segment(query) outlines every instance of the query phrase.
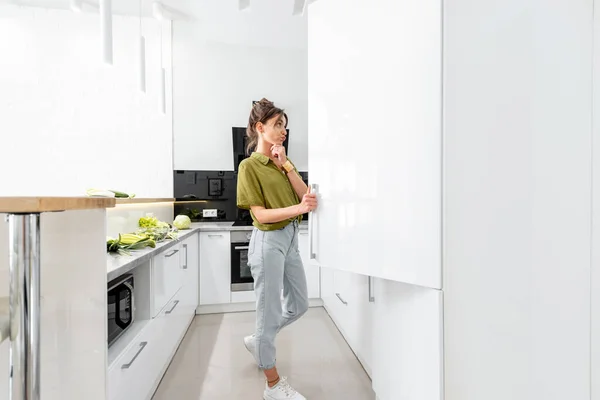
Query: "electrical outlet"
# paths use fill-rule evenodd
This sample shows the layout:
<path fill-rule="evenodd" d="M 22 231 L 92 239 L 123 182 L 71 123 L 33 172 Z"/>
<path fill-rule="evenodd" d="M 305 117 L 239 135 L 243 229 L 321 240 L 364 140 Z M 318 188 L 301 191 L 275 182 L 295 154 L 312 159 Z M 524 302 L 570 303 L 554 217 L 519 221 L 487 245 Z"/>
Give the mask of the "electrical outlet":
<path fill-rule="evenodd" d="M 203 212 L 203 217 L 217 217 L 217 209 L 204 209 Z"/>

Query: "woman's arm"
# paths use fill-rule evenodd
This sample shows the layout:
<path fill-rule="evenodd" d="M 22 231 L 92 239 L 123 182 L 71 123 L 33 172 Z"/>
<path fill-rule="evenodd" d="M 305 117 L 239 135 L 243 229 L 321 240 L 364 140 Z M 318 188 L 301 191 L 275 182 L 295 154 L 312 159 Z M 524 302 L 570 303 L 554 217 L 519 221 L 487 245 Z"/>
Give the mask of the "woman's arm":
<path fill-rule="evenodd" d="M 307 186 L 302 179 L 295 169 L 293 169 L 287 173 L 288 178 L 291 184 L 299 199 L 301 200 L 308 190 Z"/>
<path fill-rule="evenodd" d="M 267 209 L 261 206 L 251 206 L 252 212 L 260 224 L 264 224 L 275 223 L 289 219 L 301 215 L 301 207 L 299 203 L 298 205 L 288 206 L 290 207 L 271 209 Z"/>
<path fill-rule="evenodd" d="M 299 204 L 283 208 L 271 209 L 267 209 L 262 206 L 251 206 L 251 210 L 259 223 L 264 224 L 275 223 L 299 216 L 317 208 L 317 199 L 315 194 L 311 193 L 306 193 L 301 197 L 302 199 Z"/>

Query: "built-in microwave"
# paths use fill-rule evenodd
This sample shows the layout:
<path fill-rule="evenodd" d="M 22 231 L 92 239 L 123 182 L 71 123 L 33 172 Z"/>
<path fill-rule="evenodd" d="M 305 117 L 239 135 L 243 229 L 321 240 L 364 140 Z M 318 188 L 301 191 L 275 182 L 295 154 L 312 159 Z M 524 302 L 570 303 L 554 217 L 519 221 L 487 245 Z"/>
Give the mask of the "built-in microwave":
<path fill-rule="evenodd" d="M 134 277 L 130 274 L 126 274 L 108 283 L 107 298 L 108 344 L 109 348 L 125 331 L 131 327 L 134 321 L 135 308 L 134 291 Z"/>

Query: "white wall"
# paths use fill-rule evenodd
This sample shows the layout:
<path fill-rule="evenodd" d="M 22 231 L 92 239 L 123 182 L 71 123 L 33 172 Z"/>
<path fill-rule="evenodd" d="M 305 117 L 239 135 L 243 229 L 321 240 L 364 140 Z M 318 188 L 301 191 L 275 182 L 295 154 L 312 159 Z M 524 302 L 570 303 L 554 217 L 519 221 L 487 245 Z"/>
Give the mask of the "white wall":
<path fill-rule="evenodd" d="M 445 7 L 445 145 L 445 255 L 444 259 L 445 400 L 586 400 L 590 398 L 590 279 L 592 38 L 592 0 L 566 0 L 547 2 L 515 0 L 451 0 Z"/>
<path fill-rule="evenodd" d="M 276 2 L 264 0 L 253 0 L 250 10 L 242 12 L 237 11 L 237 2 L 212 0 L 199 2 L 196 8 L 185 2 L 185 9 L 194 9 L 197 19 L 193 21 L 175 21 L 173 28 L 174 118 L 174 169 L 203 170 L 233 170 L 232 135 L 231 126 L 246 126 L 253 101 L 265 97 L 286 110 L 290 120 L 288 127 L 290 131 L 289 156 L 300 170 L 307 170 L 307 84 L 306 17 L 291 17 L 291 1 Z"/>
<path fill-rule="evenodd" d="M 0 196 L 17 195 L 83 195 L 89 187 L 115 189 L 134 193 L 139 197 L 172 197 L 172 117 L 169 111 L 164 115 L 159 112 L 160 27 L 157 20 L 143 19 L 143 31 L 146 38 L 147 94 L 142 94 L 137 87 L 137 43 L 139 22 L 137 18 L 118 16 L 113 19 L 114 37 L 114 66 L 102 64 L 98 14 L 78 14 L 65 10 L 52 10 L 0 5 L 0 116 L 1 148 L 0 167 L 1 175 Z M 165 24 L 163 39 L 164 64 L 167 69 L 167 110 L 170 109 L 170 24 Z"/>

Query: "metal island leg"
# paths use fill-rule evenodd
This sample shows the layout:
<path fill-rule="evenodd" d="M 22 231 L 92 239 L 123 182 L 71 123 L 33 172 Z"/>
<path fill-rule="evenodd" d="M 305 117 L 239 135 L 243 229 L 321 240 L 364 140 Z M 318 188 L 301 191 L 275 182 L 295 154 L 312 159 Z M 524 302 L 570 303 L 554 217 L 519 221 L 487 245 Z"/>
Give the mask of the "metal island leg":
<path fill-rule="evenodd" d="M 9 301 L 10 333 L 11 346 L 10 351 L 10 400 L 40 400 L 40 214 L 35 212 L 30 214 L 8 214 L 9 230 L 9 246 L 10 278 Z"/>

